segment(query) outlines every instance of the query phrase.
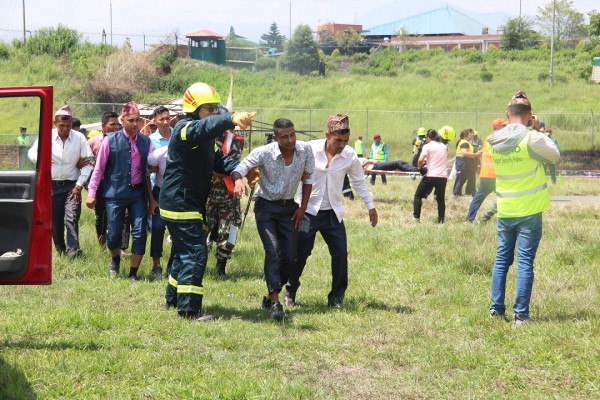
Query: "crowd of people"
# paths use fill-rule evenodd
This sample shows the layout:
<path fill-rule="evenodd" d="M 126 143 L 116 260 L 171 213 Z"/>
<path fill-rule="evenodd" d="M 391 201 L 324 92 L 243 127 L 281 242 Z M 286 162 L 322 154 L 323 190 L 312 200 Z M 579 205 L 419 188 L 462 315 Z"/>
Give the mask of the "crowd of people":
<path fill-rule="evenodd" d="M 176 309 L 181 318 L 202 321 L 214 319 L 201 308 L 204 294 L 203 281 L 210 248 L 214 245 L 218 275 L 225 277 L 227 260 L 231 259 L 241 221 L 240 198 L 249 193 L 243 177 L 252 190 L 257 230 L 265 251 L 264 270 L 266 293 L 261 304 L 276 322 L 285 318 L 285 308 L 295 306 L 302 275 L 319 232 L 330 251 L 332 286 L 327 298 L 328 307 L 341 308 L 348 285 L 348 251 L 342 198 L 352 186 L 366 206 L 371 226 L 377 226 L 378 216 L 373 197 L 366 184 L 365 168 L 383 171 L 398 170 L 422 173 L 422 178 L 414 194 L 413 221 L 420 222 L 423 201 L 433 192 L 437 203 L 438 223 L 445 222 L 445 194 L 448 178 L 448 147 L 456 132 L 448 125 L 439 130 L 420 128 L 413 144 L 414 163 L 388 160 L 387 146 L 376 133 L 367 159 L 362 135 L 349 147 L 351 133 L 348 115 L 336 114 L 328 116 L 325 138 L 306 142 L 297 140 L 293 121 L 279 117 L 273 124 L 272 142 L 255 149 L 241 160 L 244 138 L 235 131 L 251 127 L 255 112 L 232 112 L 223 107 L 218 92 L 206 83 L 195 83 L 183 95 L 182 115 L 172 127 L 170 111 L 161 105 L 155 109 L 151 120 L 156 129 L 149 137 L 140 133 L 142 119 L 136 102 L 124 103 L 120 114 L 106 111 L 101 118 L 101 132 L 89 139 L 73 128 L 74 117 L 69 105 L 56 111 L 52 139 L 52 173 L 53 241 L 59 256 L 80 257 L 79 230 L 83 187 L 87 188 L 86 206 L 94 210 L 97 240 L 110 251 L 107 272 L 112 279 L 121 276 L 121 260 L 131 236 L 128 279 L 137 281 L 149 230 L 151 234 L 152 281 L 165 277 L 161 262 L 165 229 L 169 230 L 171 249 L 166 271 L 165 307 Z M 507 273 L 517 251 L 517 289 L 513 308 L 515 325 L 527 323 L 533 278 L 533 263 L 542 232 L 542 214 L 550 205 L 543 164 L 553 166 L 560 158 L 556 141 L 542 132 L 546 125 L 535 117 L 526 94 L 520 91 L 511 98 L 506 113 L 507 120 L 499 118 L 492 122 L 493 133 L 482 142 L 471 128 L 463 130 L 456 146 L 454 195 L 459 197 L 466 183 L 466 194 L 474 195 L 465 221 L 472 222 L 486 197 L 494 191 L 498 199 L 481 220 L 486 221 L 498 212 L 498 249 L 492 275 L 490 317 L 506 318 L 504 295 Z M 28 150 L 31 161 L 36 162 L 38 141 Z M 479 190 L 475 190 L 476 172 L 481 174 Z M 372 173 L 370 184 L 374 185 L 376 174 Z M 386 184 L 386 173 L 382 173 L 382 182 Z M 20 141 L 27 135 L 21 130 Z"/>

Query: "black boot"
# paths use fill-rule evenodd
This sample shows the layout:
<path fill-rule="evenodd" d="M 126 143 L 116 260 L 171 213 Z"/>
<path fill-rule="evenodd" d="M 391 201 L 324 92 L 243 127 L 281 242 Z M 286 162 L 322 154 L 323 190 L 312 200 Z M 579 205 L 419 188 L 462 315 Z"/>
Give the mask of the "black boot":
<path fill-rule="evenodd" d="M 217 274 L 222 277 L 226 277 L 226 273 L 225 271 L 227 260 L 225 259 L 217 259 Z"/>

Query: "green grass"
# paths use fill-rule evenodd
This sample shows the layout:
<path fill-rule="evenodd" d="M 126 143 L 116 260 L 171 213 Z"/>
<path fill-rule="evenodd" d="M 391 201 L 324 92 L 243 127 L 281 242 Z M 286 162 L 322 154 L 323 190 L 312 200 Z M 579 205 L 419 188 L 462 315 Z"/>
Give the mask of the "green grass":
<path fill-rule="evenodd" d="M 84 258 L 74 261 L 54 256 L 54 284 L 43 287 L 3 287 L 0 305 L 0 399 L 59 399 L 72 398 L 160 399 L 168 398 L 227 399 L 373 399 L 502 398 L 521 399 L 560 398 L 587 399 L 600 397 L 599 268 L 600 204 L 555 204 L 544 216 L 544 235 L 538 253 L 531 311 L 534 322 L 521 329 L 512 329 L 511 324 L 488 320 L 490 276 L 495 254 L 495 224 L 480 226 L 463 223 L 469 198 L 447 199 L 447 224 L 437 226 L 435 202 L 425 202 L 421 225 L 412 224 L 412 196 L 418 182 L 391 176 L 388 186 L 372 186 L 381 220 L 375 229 L 369 227 L 367 213 L 360 201 L 348 202 L 346 220 L 349 244 L 350 284 L 342 310 L 329 310 L 325 304 L 330 282 L 329 257 L 324 243 L 319 237 L 305 272 L 296 307 L 288 309 L 288 319 L 277 325 L 258 305 L 267 288 L 262 278 L 263 253 L 251 211 L 228 269 L 230 280 L 221 280 L 216 276 L 214 255 L 210 256 L 205 279 L 205 310 L 220 317 L 216 322 L 206 324 L 183 321 L 163 307 L 165 282 L 109 280 L 107 274 L 109 255 L 95 243 L 92 210 L 83 210 L 81 229 Z M 600 181 L 562 179 L 550 189 L 554 195 L 600 194 Z M 511 268 L 506 290 L 509 307 L 514 294 L 515 275 Z M 149 257 L 144 257 L 141 274 L 147 278 L 151 267 Z"/>

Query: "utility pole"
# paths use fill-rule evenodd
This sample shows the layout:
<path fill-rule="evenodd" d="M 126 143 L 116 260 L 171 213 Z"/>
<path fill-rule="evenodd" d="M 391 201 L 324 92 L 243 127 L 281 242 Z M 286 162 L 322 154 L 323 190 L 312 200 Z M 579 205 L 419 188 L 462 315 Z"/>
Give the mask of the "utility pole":
<path fill-rule="evenodd" d="M 110 0 L 110 32 L 111 46 L 113 46 L 113 28 L 112 11 L 112 0 Z"/>
<path fill-rule="evenodd" d="M 23 44 L 25 44 L 26 40 L 26 25 L 25 18 L 26 14 L 25 13 L 25 0 L 23 0 L 22 4 L 23 4 L 23 24 Z"/>
<path fill-rule="evenodd" d="M 519 0 L 519 19 L 521 18 L 522 12 L 522 0 Z"/>
<path fill-rule="evenodd" d="M 291 40 L 292 34 L 292 1 L 290 0 L 289 5 L 289 40 Z"/>
<path fill-rule="evenodd" d="M 552 28 L 551 45 L 550 66 L 550 80 L 551 86 L 553 85 L 554 59 L 554 43 L 555 29 L 556 7 L 556 0 L 553 0 L 553 9 Z"/>

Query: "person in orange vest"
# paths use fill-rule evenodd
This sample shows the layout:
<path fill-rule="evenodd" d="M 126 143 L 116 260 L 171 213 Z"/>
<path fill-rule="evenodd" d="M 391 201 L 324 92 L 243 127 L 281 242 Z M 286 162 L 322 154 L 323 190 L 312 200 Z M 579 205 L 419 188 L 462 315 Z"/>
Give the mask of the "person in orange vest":
<path fill-rule="evenodd" d="M 478 190 L 474 196 L 471 202 L 466 220 L 468 222 L 473 222 L 482 203 L 488 195 L 495 191 L 496 185 L 496 175 L 492 157 L 489 151 L 489 139 L 495 134 L 493 133 L 484 140 L 482 147 L 482 151 L 480 177 L 480 185 Z M 492 127 L 494 132 L 506 126 L 507 122 L 501 118 L 497 118 L 492 123 Z M 489 215 L 488 219 L 492 217 Z"/>

